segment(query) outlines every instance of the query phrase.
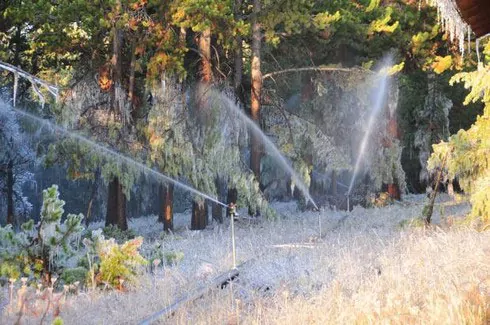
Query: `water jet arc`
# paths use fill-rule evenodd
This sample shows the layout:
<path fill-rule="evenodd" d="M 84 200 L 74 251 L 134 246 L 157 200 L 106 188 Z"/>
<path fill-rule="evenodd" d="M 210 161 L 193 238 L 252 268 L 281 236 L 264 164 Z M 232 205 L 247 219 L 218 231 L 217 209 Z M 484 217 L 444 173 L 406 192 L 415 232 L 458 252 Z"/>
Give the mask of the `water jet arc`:
<path fill-rule="evenodd" d="M 318 207 L 312 198 L 305 184 L 304 183 L 293 169 L 290 164 L 274 144 L 263 132 L 258 125 L 247 116 L 231 99 L 224 95 L 216 91 L 212 91 L 212 95 L 217 97 L 220 101 L 224 101 L 226 108 L 233 110 L 239 117 L 249 128 L 253 133 L 260 136 L 265 145 L 272 153 L 275 159 L 281 166 L 291 177 L 297 187 L 298 187 L 305 197 L 306 203 L 311 202 L 316 209 L 319 210 Z"/>
<path fill-rule="evenodd" d="M 58 125 L 34 115 L 12 107 L 11 109 L 15 111 L 18 114 L 39 124 L 48 126 L 61 133 L 67 136 L 75 139 L 103 152 L 104 154 L 112 156 L 130 165 L 132 165 L 166 182 L 170 182 L 183 189 L 184 190 L 192 193 L 207 199 L 224 207 L 228 206 L 227 204 L 223 203 L 212 197 L 174 179 L 148 167 L 141 163 L 112 149 L 110 149 L 91 140 L 79 134 L 70 131 Z M 3 105 L 5 110 L 6 109 L 5 105 Z"/>
<path fill-rule="evenodd" d="M 386 64 L 384 69 L 383 67 L 378 74 L 379 79 L 380 77 L 378 91 L 376 94 L 374 105 L 369 118 L 367 128 L 361 143 L 359 154 L 357 158 L 353 174 L 346 194 L 347 199 L 351 193 L 356 178 L 360 168 L 361 162 L 364 157 L 368 142 L 370 136 L 374 125 L 375 120 L 385 101 L 387 92 L 389 75 L 387 67 L 391 64 Z"/>

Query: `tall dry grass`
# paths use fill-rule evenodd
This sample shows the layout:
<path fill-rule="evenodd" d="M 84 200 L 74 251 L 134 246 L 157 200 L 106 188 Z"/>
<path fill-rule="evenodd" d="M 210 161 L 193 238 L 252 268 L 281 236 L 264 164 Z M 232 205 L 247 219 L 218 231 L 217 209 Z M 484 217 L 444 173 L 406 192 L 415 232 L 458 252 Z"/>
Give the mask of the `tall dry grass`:
<path fill-rule="evenodd" d="M 347 216 L 344 212 L 327 211 L 298 213 L 293 204 L 280 204 L 276 206 L 281 216 L 280 220 L 249 224 L 247 219 L 237 223 L 237 252 L 239 262 L 256 258 L 242 270 L 238 281 L 222 290 L 215 290 L 196 301 L 185 304 L 173 316 L 161 319 L 159 323 L 178 324 L 488 324 L 490 317 L 490 232 L 478 232 L 468 228 L 399 228 L 402 221 L 421 215 L 423 198 L 411 195 L 405 203 L 378 209 L 357 208 Z M 228 226 L 215 226 L 200 232 L 181 230 L 177 234 L 160 239 L 155 229 L 162 227 L 152 218 L 134 221 L 131 226 L 141 232 L 147 231 L 148 245 L 160 245 L 161 249 L 185 252 L 185 258 L 179 265 L 159 270 L 156 274 L 142 274 L 139 285 L 127 293 L 111 292 L 90 292 L 68 297 L 60 315 L 67 324 L 134 324 L 156 311 L 168 305 L 197 286 L 231 267 L 231 245 Z M 444 216 L 456 217 L 464 213 L 468 207 L 440 200 L 434 220 L 440 220 Z M 16 316 L 14 310 L 0 317 L 0 323 L 11 324 Z M 40 323 L 33 317 L 24 317 L 24 323 Z"/>

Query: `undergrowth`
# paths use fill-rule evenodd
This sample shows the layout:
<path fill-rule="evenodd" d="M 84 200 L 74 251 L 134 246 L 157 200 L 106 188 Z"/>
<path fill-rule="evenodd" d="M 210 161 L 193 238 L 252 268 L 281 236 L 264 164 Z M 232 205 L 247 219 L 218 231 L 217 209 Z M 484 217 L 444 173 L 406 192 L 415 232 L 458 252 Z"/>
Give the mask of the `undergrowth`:
<path fill-rule="evenodd" d="M 161 322 L 171 324 L 417 324 L 487 324 L 490 318 L 490 232 L 480 232 L 459 223 L 451 228 L 399 227 L 421 213 L 423 199 L 413 198 L 415 202 L 370 209 L 355 207 L 345 218 L 345 212 L 326 211 L 298 213 L 294 203 L 276 205 L 281 218 L 252 225 L 236 223 L 237 260 L 241 261 L 254 260 L 241 270 L 238 280 L 222 290 L 212 290 L 197 301 L 184 304 L 172 315 L 161 318 Z M 133 274 L 137 281 L 129 292 L 89 290 L 77 295 L 78 288 L 72 284 L 67 286 L 62 298 L 52 297 L 53 306 L 61 305 L 59 316 L 68 324 L 125 323 L 136 323 L 186 295 L 213 277 L 231 268 L 230 240 L 228 224 L 199 232 L 184 230 L 177 236 L 169 236 L 142 247 L 141 252 L 150 262 L 151 272 Z M 434 209 L 434 221 L 465 214 L 468 208 L 447 204 L 444 209 Z M 1 323 L 13 323 L 19 314 L 15 302 L 0 319 Z M 120 283 L 117 277 L 102 281 L 101 287 L 117 287 Z M 122 246 L 111 240 L 111 247 L 118 251 L 122 250 Z M 90 260 L 97 264 L 96 272 L 101 271 L 100 258 Z M 13 300 L 20 288 L 16 281 Z M 93 246 L 99 236 L 95 234 L 91 238 Z M 24 317 L 40 318 L 26 312 Z M 131 247 L 140 245 L 137 240 Z"/>

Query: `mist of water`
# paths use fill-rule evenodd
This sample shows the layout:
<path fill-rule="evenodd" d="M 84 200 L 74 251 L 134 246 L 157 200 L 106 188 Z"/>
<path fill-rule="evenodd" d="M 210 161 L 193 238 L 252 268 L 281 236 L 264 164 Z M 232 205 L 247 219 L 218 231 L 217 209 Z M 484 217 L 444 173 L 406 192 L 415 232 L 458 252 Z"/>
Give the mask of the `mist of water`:
<path fill-rule="evenodd" d="M 142 171 L 152 175 L 163 181 L 172 183 L 186 191 L 190 192 L 199 196 L 205 198 L 222 206 L 227 208 L 227 205 L 208 195 L 195 189 L 172 178 L 152 169 L 145 165 L 121 153 L 97 143 L 92 140 L 74 132 L 72 132 L 56 124 L 44 119 L 16 108 L 11 107 L 17 114 L 26 118 L 42 126 L 47 126 L 55 131 L 63 134 L 89 146 L 101 153 L 107 156 L 111 156 L 117 160 L 133 166 Z M 5 109 L 9 108 L 5 105 L 0 105 Z"/>
<path fill-rule="evenodd" d="M 392 61 L 391 58 L 388 58 L 387 62 L 377 75 L 377 86 L 375 89 L 375 97 L 368 123 L 364 136 L 361 143 L 359 153 L 356 162 L 354 170 L 346 195 L 349 196 L 352 190 L 353 186 L 361 165 L 361 163 L 364 158 L 365 153 L 370 136 L 377 116 L 384 104 L 385 103 L 388 86 L 389 76 L 388 69 L 387 67 L 391 66 L 390 62 Z"/>
<path fill-rule="evenodd" d="M 292 167 L 288 161 L 274 144 L 263 132 L 258 125 L 247 116 L 234 101 L 225 95 L 217 91 L 211 91 L 210 93 L 211 97 L 214 97 L 220 101 L 223 101 L 225 108 L 230 110 L 238 116 L 240 120 L 244 122 L 251 132 L 259 136 L 275 161 L 287 172 L 295 184 L 301 191 L 307 201 L 312 203 L 314 207 L 318 210 L 318 207 L 310 195 L 307 187 Z"/>

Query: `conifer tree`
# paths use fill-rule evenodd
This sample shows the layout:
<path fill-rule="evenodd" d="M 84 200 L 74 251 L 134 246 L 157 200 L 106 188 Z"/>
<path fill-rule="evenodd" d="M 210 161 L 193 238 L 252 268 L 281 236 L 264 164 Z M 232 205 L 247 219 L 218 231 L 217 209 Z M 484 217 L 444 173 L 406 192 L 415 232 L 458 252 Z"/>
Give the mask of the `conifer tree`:
<path fill-rule="evenodd" d="M 490 224 L 490 143 L 489 139 L 490 129 L 490 67 L 488 59 L 490 55 L 490 41 L 485 48 L 486 59 L 475 71 L 458 73 L 451 79 L 451 83 L 463 82 L 470 91 L 465 100 L 466 105 L 472 102 L 482 101 L 485 105 L 482 113 L 468 130 L 460 130 L 457 134 L 450 136 L 449 140 L 433 145 L 434 152 L 428 162 L 428 169 L 433 172 L 442 169 L 446 172 L 450 181 L 457 179 L 462 189 L 470 195 L 470 201 L 472 205 L 470 220 L 478 220 L 481 228 L 486 229 Z"/>
<path fill-rule="evenodd" d="M 23 194 L 22 189 L 24 183 L 32 181 L 33 175 L 28 170 L 29 166 L 34 163 L 35 157 L 33 152 L 29 145 L 28 137 L 21 129 L 18 121 L 13 111 L 6 105 L 0 102 L 0 188 L 2 207 L 5 202 L 7 207 L 6 216 L 6 223 L 19 227 L 19 221 L 16 216 L 26 216 L 32 208 L 31 204 Z"/>

